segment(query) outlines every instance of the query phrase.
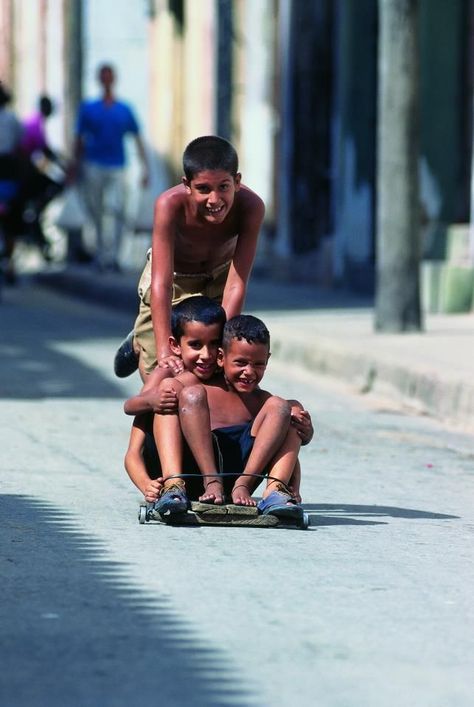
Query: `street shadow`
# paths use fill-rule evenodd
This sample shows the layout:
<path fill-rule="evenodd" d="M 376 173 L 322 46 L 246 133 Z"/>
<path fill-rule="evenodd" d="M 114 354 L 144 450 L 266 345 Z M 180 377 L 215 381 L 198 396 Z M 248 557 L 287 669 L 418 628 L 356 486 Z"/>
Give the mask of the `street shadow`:
<path fill-rule="evenodd" d="M 0 501 L 2 524 L 1 546 L 3 599 L 0 605 L 0 622 L 2 626 L 0 696 L 0 703 L 24 707 L 35 705 L 54 707 L 96 705 L 103 707 L 128 707 L 135 704 L 160 705 L 225 705 L 236 707 L 258 704 L 243 687 L 244 679 L 236 673 L 228 658 L 216 649 L 205 644 L 164 596 L 149 596 L 127 581 L 126 566 L 105 560 L 100 542 L 76 529 L 73 517 L 51 505 L 26 496 L 2 495 Z"/>
<path fill-rule="evenodd" d="M 114 383 L 112 369 L 115 349 L 128 331 L 125 326 L 120 327 L 120 318 L 107 316 L 107 311 L 97 308 L 77 307 L 73 301 L 65 300 L 51 304 L 51 299 L 38 288 L 25 285 L 20 292 L 8 294 L 1 306 L 2 337 L 0 343 L 0 399 L 31 400 L 47 398 L 124 398 L 123 389 L 118 382 Z M 60 349 L 62 345 L 74 349 L 75 343 L 109 339 L 113 342 L 110 352 L 110 379 L 104 376 L 93 361 L 83 360 Z M 141 384 L 137 379 L 137 391 Z M 134 323 L 130 317 L 130 328 Z"/>
<path fill-rule="evenodd" d="M 88 340 L 109 339 L 113 342 L 110 352 L 110 369 L 111 373 L 116 349 L 133 324 L 138 308 L 135 273 L 116 274 L 108 273 L 99 275 L 90 268 L 75 267 L 25 278 L 16 292 L 6 292 L 0 307 L 2 334 L 0 345 L 0 356 L 2 363 L 0 374 L 0 398 L 24 400 L 51 398 L 124 398 L 123 387 L 111 377 L 103 376 L 93 361 L 88 362 L 61 350 L 61 346 L 73 345 Z M 283 311 L 288 310 L 352 308 L 370 305 L 369 300 L 345 291 L 328 291 L 306 283 L 287 283 L 255 277 L 250 282 L 245 311 L 262 309 Z M 137 377 L 137 391 L 140 387 L 140 381 Z"/>
<path fill-rule="evenodd" d="M 283 281 L 266 276 L 254 269 L 248 284 L 244 310 L 249 313 L 257 310 L 282 311 L 321 309 L 364 309 L 373 307 L 373 297 L 345 289 L 323 288 L 312 283 Z M 78 297 L 83 300 L 106 305 L 135 317 L 137 313 L 137 284 L 140 273 L 113 274 L 109 273 L 99 278 L 88 268 L 67 267 L 56 272 L 37 273 L 36 281 L 43 286 L 62 293 Z"/>
<path fill-rule="evenodd" d="M 310 504 L 304 503 L 304 508 L 310 517 L 311 526 L 320 525 L 384 525 L 389 521 L 379 520 L 366 520 L 366 518 L 385 518 L 383 517 L 414 519 L 434 519 L 447 520 L 458 519 L 459 516 L 450 515 L 412 509 L 408 509 L 388 506 L 368 505 L 334 504 Z"/>

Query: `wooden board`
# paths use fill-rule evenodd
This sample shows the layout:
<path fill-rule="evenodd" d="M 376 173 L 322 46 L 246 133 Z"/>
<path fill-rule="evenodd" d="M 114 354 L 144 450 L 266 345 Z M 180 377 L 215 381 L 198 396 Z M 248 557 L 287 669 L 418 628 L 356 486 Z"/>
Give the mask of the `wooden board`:
<path fill-rule="evenodd" d="M 306 529 L 310 523 L 306 513 L 302 522 L 293 522 L 289 519 L 279 518 L 273 515 L 260 515 L 256 507 L 249 507 L 232 504 L 220 505 L 207 504 L 198 502 L 191 502 L 191 510 L 185 513 L 175 513 L 163 516 L 153 511 L 142 503 L 139 512 L 139 523 L 154 522 L 176 526 L 200 526 L 204 525 L 219 526 L 276 527 L 299 528 Z"/>

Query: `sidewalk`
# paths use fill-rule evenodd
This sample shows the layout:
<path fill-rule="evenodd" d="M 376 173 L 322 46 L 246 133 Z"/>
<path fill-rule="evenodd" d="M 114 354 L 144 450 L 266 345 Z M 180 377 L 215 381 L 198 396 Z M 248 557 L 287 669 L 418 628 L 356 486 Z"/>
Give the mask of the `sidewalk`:
<path fill-rule="evenodd" d="M 245 311 L 260 316 L 268 325 L 272 338 L 272 356 L 311 373 L 326 374 L 346 383 L 354 390 L 362 394 L 374 393 L 386 397 L 403 406 L 422 414 L 427 414 L 451 424 L 466 432 L 474 433 L 474 313 L 455 315 L 427 315 L 423 334 L 376 334 L 373 330 L 373 309 L 370 301 L 352 293 L 322 290 L 310 285 L 279 283 L 254 277 L 250 282 Z M 70 267 L 37 274 L 37 282 L 41 285 L 130 313 L 130 328 L 138 309 L 136 287 L 139 273 L 104 274 L 98 282 L 96 273 L 83 266 Z"/>

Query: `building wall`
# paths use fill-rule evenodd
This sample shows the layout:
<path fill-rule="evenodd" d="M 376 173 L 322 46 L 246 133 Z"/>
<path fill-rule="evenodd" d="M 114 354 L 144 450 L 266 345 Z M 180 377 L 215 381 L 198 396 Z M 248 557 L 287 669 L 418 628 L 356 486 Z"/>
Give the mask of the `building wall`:
<path fill-rule="evenodd" d="M 350 281 L 359 289 L 370 291 L 373 287 L 374 222 L 375 196 L 375 149 L 376 121 L 377 9 L 376 0 L 340 0 L 337 4 L 337 12 L 334 24 L 334 82 L 332 122 L 332 180 L 331 189 L 333 224 L 333 266 L 335 279 L 342 283 Z"/>
<path fill-rule="evenodd" d="M 13 0 L 0 0 L 0 78 L 9 88 L 14 85 L 14 57 L 12 36 L 14 19 L 14 7 Z"/>
<path fill-rule="evenodd" d="M 420 11 L 421 69 L 420 93 L 421 125 L 420 145 L 422 157 L 422 183 L 425 217 L 439 225 L 437 236 L 427 247 L 431 255 L 443 255 L 443 244 L 446 227 L 449 223 L 467 221 L 469 212 L 467 181 L 469 174 L 465 168 L 468 163 L 467 156 L 469 150 L 466 127 L 470 97 L 468 90 L 465 51 L 467 16 L 467 3 L 462 0 L 453 0 L 448 3 L 421 1 Z M 472 55 L 468 61 L 472 63 Z"/>
<path fill-rule="evenodd" d="M 377 0 L 237 0 L 142 0 L 0 0 L 0 68 L 15 94 L 17 111 L 23 116 L 32 110 L 41 90 L 50 93 L 60 108 L 48 127 L 55 143 L 69 150 L 74 110 L 81 92 L 90 97 L 98 94 L 95 72 L 99 62 L 111 62 L 118 68 L 118 94 L 134 105 L 154 163 L 156 192 L 162 190 L 181 176 L 181 157 L 184 146 L 197 135 L 226 131 L 238 149 L 244 182 L 261 195 L 267 206 L 265 247 L 291 276 L 319 279 L 322 272 L 344 285 L 370 290 L 374 251 L 377 24 Z M 447 223 L 467 217 L 469 202 L 469 139 L 472 134 L 472 66 L 472 57 L 466 51 L 466 40 L 474 41 L 467 20 L 473 0 L 420 0 L 422 61 L 421 100 L 422 124 L 421 193 L 429 218 Z M 82 9 L 82 27 L 73 28 L 80 21 L 65 10 Z M 133 149 L 129 150 L 132 171 L 138 169 Z M 77 51 L 77 62 L 70 62 L 72 44 Z M 70 89 L 82 73 L 80 90 Z"/>

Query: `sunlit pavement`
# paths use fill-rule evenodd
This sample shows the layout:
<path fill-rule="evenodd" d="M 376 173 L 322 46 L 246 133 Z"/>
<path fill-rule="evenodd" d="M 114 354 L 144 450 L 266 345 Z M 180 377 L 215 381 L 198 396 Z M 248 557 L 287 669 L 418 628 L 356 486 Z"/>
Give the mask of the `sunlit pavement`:
<path fill-rule="evenodd" d="M 330 707 L 389 707 L 401 705 L 471 707 L 474 629 L 471 593 L 474 576 L 472 552 L 474 438 L 453 431 L 425 417 L 408 415 L 385 399 L 348 393 L 348 389 L 273 357 L 264 383 L 268 389 L 302 401 L 312 414 L 317 433 L 314 441 L 302 450 L 303 498 L 312 523 L 307 531 L 228 528 L 171 528 L 137 524 L 138 496 L 121 465 L 131 422 L 122 412 L 122 399 L 139 389 L 138 377 L 118 380 L 112 372 L 113 353 L 130 321 L 130 314 L 54 294 L 25 284 L 6 293 L 2 306 L 0 446 L 2 450 L 1 541 L 2 578 L 0 703 L 19 706 L 167 704 L 292 706 L 296 701 Z"/>

